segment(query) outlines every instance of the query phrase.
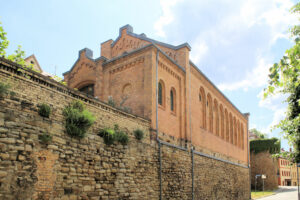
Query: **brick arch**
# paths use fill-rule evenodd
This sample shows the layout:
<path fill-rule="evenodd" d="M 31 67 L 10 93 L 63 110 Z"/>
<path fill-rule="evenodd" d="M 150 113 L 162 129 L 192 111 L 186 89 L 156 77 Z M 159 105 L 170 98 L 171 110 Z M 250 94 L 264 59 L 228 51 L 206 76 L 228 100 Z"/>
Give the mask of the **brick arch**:
<path fill-rule="evenodd" d="M 225 138 L 227 142 L 230 142 L 230 137 L 229 122 L 230 124 L 229 119 L 228 112 L 226 108 L 225 109 L 225 129 L 226 135 L 225 133 Z"/>
<path fill-rule="evenodd" d="M 223 105 L 221 104 L 219 105 L 220 115 L 219 113 L 220 119 L 220 124 L 219 122 L 220 126 L 219 126 L 220 128 L 220 135 L 222 139 L 225 139 L 225 135 L 224 122 L 224 112 Z"/>
<path fill-rule="evenodd" d="M 242 123 L 241 124 L 241 148 L 244 149 L 244 127 Z"/>
<path fill-rule="evenodd" d="M 86 81 L 82 81 L 80 82 L 75 84 L 74 88 L 77 88 L 78 89 L 83 87 L 87 85 L 95 84 L 95 81 L 93 80 L 84 80 Z"/>
<path fill-rule="evenodd" d="M 236 118 L 237 117 L 233 116 L 233 144 L 236 145 L 237 145 L 237 127 Z"/>
<path fill-rule="evenodd" d="M 213 132 L 213 113 L 212 108 L 213 110 L 212 102 L 212 98 L 209 92 L 207 95 L 207 110 L 208 108 L 207 115 L 206 114 L 207 118 L 206 118 L 208 123 L 208 129 L 212 134 Z"/>
<path fill-rule="evenodd" d="M 233 120 L 232 115 L 233 114 L 229 113 L 229 142 L 233 144 Z"/>
<path fill-rule="evenodd" d="M 237 121 L 237 145 L 240 149 L 241 147 L 241 136 L 240 127 L 240 123 L 238 119 Z"/>
<path fill-rule="evenodd" d="M 201 109 L 200 113 L 201 113 L 200 119 L 201 121 L 200 123 L 202 128 L 206 129 L 206 96 L 205 91 L 203 87 L 200 87 L 199 97 L 199 101 L 200 101 L 201 106 L 200 110 Z"/>
<path fill-rule="evenodd" d="M 219 117 L 218 106 L 218 102 L 215 98 L 214 100 L 213 115 L 213 130 L 214 134 L 218 136 L 220 135 L 219 130 Z"/>
<path fill-rule="evenodd" d="M 129 96 L 132 92 L 132 85 L 129 83 L 127 83 L 123 85 L 122 90 L 122 96 L 125 97 L 129 97 Z"/>

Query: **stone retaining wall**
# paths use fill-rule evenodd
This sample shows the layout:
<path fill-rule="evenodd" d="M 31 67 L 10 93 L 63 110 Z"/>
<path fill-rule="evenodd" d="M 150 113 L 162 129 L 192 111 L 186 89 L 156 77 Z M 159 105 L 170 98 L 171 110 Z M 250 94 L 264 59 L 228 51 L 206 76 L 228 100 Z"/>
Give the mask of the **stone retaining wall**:
<path fill-rule="evenodd" d="M 10 82 L 14 94 L 8 95 L 0 99 L 0 199 L 135 199 L 159 199 L 160 189 L 158 147 L 157 141 L 151 139 L 150 126 L 149 120 L 120 111 L 94 99 L 86 97 L 78 92 L 67 88 L 33 72 L 24 72 L 23 75 L 17 71 L 17 66 L 7 61 L 0 60 L 0 82 Z M 229 164 L 212 159 L 194 155 L 194 195 L 195 199 L 249 199 L 249 169 Z M 192 199 L 192 176 L 191 153 L 166 146 L 161 146 L 162 178 L 162 199 Z M 88 136 L 81 140 L 71 137 L 65 133 L 62 111 L 65 106 L 74 99 L 79 99 L 86 103 L 87 109 L 95 115 L 97 120 L 89 130 Z M 105 127 L 112 127 L 117 123 L 121 129 L 127 132 L 130 138 L 129 144 L 125 146 L 118 144 L 109 146 L 105 145 L 102 138 L 97 135 L 99 129 Z M 47 102 L 53 109 L 49 119 L 39 116 L 36 105 Z M 38 136 L 43 133 L 50 133 L 54 139 L 47 145 L 39 142 Z M 144 130 L 145 137 L 141 142 L 135 139 L 132 132 L 137 128 Z"/>

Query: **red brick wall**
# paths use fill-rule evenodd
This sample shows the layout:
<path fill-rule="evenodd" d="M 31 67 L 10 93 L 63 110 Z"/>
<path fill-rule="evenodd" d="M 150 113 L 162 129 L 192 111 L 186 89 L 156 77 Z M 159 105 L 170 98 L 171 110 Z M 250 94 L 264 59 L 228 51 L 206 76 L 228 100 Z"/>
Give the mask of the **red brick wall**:
<path fill-rule="evenodd" d="M 164 105 L 158 107 L 159 131 L 180 140 L 191 140 L 194 145 L 238 160 L 246 164 L 248 159 L 247 152 L 247 118 L 237 110 L 207 79 L 190 64 L 189 55 L 189 50 L 186 46 L 177 50 L 171 49 L 161 45 L 157 45 L 166 55 L 159 53 L 158 77 L 164 84 Z M 102 43 L 101 48 L 101 55 L 114 60 L 106 61 L 101 60 L 94 64 L 91 60 L 82 55 L 72 71 L 64 76 L 69 86 L 74 87 L 91 80 L 95 80 L 95 96 L 104 101 L 108 101 L 108 96 L 112 96 L 116 101 L 118 105 L 126 95 L 129 97 L 124 104 L 124 106 L 130 107 L 135 114 L 151 119 L 151 124 L 152 128 L 156 129 L 156 47 L 152 46 L 140 48 L 151 43 L 127 34 L 126 29 L 122 29 L 120 37 L 116 42 L 112 44 L 112 40 Z M 175 98 L 175 106 L 176 112 L 171 112 L 170 107 L 170 91 L 172 87 L 176 93 Z M 201 101 L 199 100 L 199 96 L 202 90 Z M 192 135 L 190 132 L 190 116 Z M 173 62 L 170 58 L 171 57 L 176 63 Z M 137 51 L 129 53 L 133 50 Z M 179 65 L 184 69 L 180 69 Z"/>

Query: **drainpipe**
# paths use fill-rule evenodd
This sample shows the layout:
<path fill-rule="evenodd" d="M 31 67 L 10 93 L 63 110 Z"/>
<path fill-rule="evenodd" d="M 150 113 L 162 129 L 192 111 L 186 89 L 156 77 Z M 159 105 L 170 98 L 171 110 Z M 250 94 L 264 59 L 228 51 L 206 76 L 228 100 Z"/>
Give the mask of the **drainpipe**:
<path fill-rule="evenodd" d="M 162 200 L 162 167 L 161 150 L 161 143 L 158 136 L 159 133 L 158 128 L 158 62 L 159 52 L 157 49 L 156 58 L 156 139 L 158 143 L 158 149 L 159 167 L 159 172 L 160 190 L 159 199 Z"/>
<path fill-rule="evenodd" d="M 191 173 L 192 177 L 192 200 L 194 200 L 194 148 L 192 142 L 192 130 L 191 113 L 191 72 L 189 71 L 189 99 L 188 97 L 189 103 L 188 101 L 189 105 L 189 121 L 190 135 L 191 151 L 192 165 L 192 169 Z"/>
<path fill-rule="evenodd" d="M 194 200 L 194 151 L 193 147 L 191 147 L 191 151 L 192 165 L 192 172 L 191 170 L 192 176 L 192 200 Z"/>

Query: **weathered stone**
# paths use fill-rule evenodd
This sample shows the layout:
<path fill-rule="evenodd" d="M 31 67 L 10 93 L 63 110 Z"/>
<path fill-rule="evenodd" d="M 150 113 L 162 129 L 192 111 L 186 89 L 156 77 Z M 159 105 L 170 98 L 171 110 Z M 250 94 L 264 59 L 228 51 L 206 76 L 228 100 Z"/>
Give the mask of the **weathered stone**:
<path fill-rule="evenodd" d="M 8 132 L 8 129 L 6 128 L 0 127 L 0 133 L 4 133 Z"/>
<path fill-rule="evenodd" d="M 3 171 L 0 171 L 0 178 L 3 177 L 7 176 L 7 172 Z"/>
<path fill-rule="evenodd" d="M 18 160 L 23 161 L 26 159 L 25 156 L 21 155 L 18 155 Z"/>
<path fill-rule="evenodd" d="M 63 139 L 59 137 L 55 136 L 54 137 L 53 135 L 52 140 L 53 143 L 66 144 L 66 141 Z"/>
<path fill-rule="evenodd" d="M 32 146 L 30 145 L 25 145 L 25 151 L 27 151 L 31 152 L 32 150 Z"/>
<path fill-rule="evenodd" d="M 13 138 L 0 138 L 0 142 L 11 144 L 13 144 L 17 141 Z"/>
<path fill-rule="evenodd" d="M 0 156 L 3 160 L 8 160 L 10 156 L 9 155 L 8 153 L 1 153 Z"/>

